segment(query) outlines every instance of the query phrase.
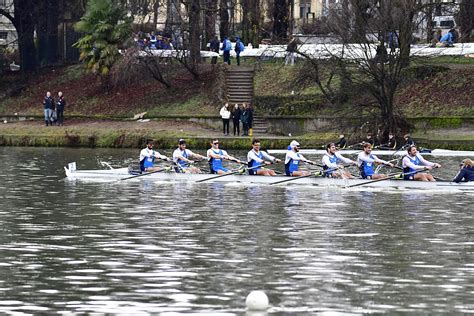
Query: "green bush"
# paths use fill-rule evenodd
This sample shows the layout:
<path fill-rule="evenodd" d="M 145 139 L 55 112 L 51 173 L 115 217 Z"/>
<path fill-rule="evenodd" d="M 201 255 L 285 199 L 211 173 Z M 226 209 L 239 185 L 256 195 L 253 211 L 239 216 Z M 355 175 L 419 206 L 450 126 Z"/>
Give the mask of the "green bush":
<path fill-rule="evenodd" d="M 323 101 L 319 95 L 301 95 L 297 96 L 255 96 L 255 104 L 260 113 L 264 113 L 268 115 L 300 115 L 309 114 L 323 107 Z"/>
<path fill-rule="evenodd" d="M 402 77 L 405 81 L 418 80 L 424 80 L 428 78 L 432 77 L 437 74 L 443 72 L 447 71 L 450 69 L 448 67 L 436 65 L 418 65 L 416 66 L 408 67 L 402 71 Z"/>

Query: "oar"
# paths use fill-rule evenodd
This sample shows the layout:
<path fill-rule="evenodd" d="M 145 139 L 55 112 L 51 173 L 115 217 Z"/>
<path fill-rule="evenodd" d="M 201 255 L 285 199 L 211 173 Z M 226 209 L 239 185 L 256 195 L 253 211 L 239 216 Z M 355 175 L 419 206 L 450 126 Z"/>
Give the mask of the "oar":
<path fill-rule="evenodd" d="M 270 183 L 270 185 L 280 184 L 283 183 L 291 181 L 294 181 L 303 178 L 320 175 L 322 174 L 336 170 L 337 169 L 333 168 L 331 169 L 323 170 L 318 172 L 317 174 L 311 173 L 308 175 L 301 176 L 295 177 L 291 177 L 291 178 L 278 181 Z"/>
<path fill-rule="evenodd" d="M 428 169 L 424 168 L 423 169 L 412 171 L 412 172 L 397 174 L 384 178 L 368 181 L 361 183 L 354 184 L 344 187 L 346 188 L 350 188 L 364 185 L 382 181 L 392 179 L 398 177 L 403 177 L 407 175 L 410 175 L 415 174 L 422 171 L 426 171 Z"/>
<path fill-rule="evenodd" d="M 162 169 L 150 172 L 148 172 L 140 174 L 127 177 L 119 179 L 119 181 L 121 181 L 126 180 L 143 176 L 147 176 L 148 175 L 165 171 L 167 171 L 171 170 L 172 167 L 165 167 Z"/>
<path fill-rule="evenodd" d="M 349 149 L 355 147 L 353 146 L 358 146 L 364 144 L 362 143 L 355 143 L 357 144 L 353 144 L 346 147 L 343 149 Z"/>
<path fill-rule="evenodd" d="M 240 169 L 240 168 L 236 171 L 219 175 L 206 178 L 204 179 L 198 180 L 194 183 L 199 183 L 215 179 L 231 175 L 239 173 L 243 170 L 250 170 L 261 167 L 260 164 L 259 166 L 255 166 L 250 168 L 246 168 Z"/>

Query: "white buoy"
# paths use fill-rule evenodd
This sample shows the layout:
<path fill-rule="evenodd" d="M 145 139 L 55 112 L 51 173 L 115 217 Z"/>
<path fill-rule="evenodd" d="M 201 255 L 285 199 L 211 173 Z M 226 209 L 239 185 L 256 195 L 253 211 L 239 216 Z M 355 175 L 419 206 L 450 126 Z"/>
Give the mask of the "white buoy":
<path fill-rule="evenodd" d="M 248 295 L 246 299 L 246 303 L 247 309 L 252 310 L 265 310 L 267 309 L 269 305 L 269 301 L 267 296 L 263 291 L 257 290 L 253 291 L 249 294 Z"/>

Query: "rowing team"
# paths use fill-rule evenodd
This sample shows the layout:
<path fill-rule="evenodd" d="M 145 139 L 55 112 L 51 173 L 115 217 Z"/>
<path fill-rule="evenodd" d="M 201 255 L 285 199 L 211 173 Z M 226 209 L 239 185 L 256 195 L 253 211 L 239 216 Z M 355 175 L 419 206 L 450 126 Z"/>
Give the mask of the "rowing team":
<path fill-rule="evenodd" d="M 432 175 L 421 171 L 430 170 L 434 168 L 441 168 L 440 164 L 427 161 L 417 151 L 416 146 L 412 146 L 407 149 L 407 154 L 402 161 L 403 168 L 394 166 L 391 162 L 380 159 L 371 153 L 373 147 L 368 143 L 363 145 L 363 151 L 359 153 L 357 161 L 344 157 L 339 153 L 334 142 L 326 145 L 326 152 L 322 158 L 322 165 L 307 159 L 299 152 L 301 147 L 297 141 L 293 140 L 288 147 L 285 159 L 285 175 L 290 176 L 307 176 L 311 175 L 310 171 L 298 170 L 301 162 L 319 166 L 324 169 L 319 173 L 327 177 L 351 179 L 355 178 L 349 171 L 345 170 L 345 164 L 358 165 L 362 179 L 379 179 L 388 178 L 389 175 L 375 173 L 374 164 L 382 164 L 403 170 L 403 176 L 405 180 L 436 181 Z M 147 140 L 147 146 L 140 153 L 140 172 L 152 172 L 161 171 L 160 167 L 154 165 L 155 158 L 174 162 L 176 172 L 195 173 L 203 173 L 199 168 L 192 166 L 195 160 L 202 160 L 207 159 L 210 167 L 210 172 L 214 174 L 224 174 L 233 172 L 223 166 L 223 161 L 227 160 L 246 165 L 249 175 L 276 176 L 275 170 L 265 168 L 264 166 L 282 161 L 260 150 L 260 142 L 257 138 L 252 141 L 252 148 L 247 155 L 247 163 L 229 155 L 225 150 L 219 149 L 219 139 L 213 139 L 210 143 L 211 147 L 207 152 L 207 157 L 197 154 L 186 148 L 186 141 L 182 138 L 178 143 L 178 148 L 174 150 L 172 160 L 153 149 L 154 145 L 153 140 Z M 458 182 L 463 180 L 474 181 L 474 166 L 472 160 L 464 159 L 460 174 L 453 181 Z"/>

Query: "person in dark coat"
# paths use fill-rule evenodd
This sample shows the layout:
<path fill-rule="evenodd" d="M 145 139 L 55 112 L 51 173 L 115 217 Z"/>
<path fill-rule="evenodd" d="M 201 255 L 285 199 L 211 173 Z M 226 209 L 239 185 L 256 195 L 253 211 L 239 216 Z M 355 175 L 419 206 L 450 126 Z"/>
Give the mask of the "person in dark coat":
<path fill-rule="evenodd" d="M 474 163 L 472 160 L 468 159 L 464 159 L 461 164 L 460 166 L 461 168 L 459 172 L 456 176 L 452 181 L 457 183 L 464 182 L 474 181 Z"/>
<path fill-rule="evenodd" d="M 220 45 L 220 43 L 217 36 L 215 36 L 210 42 L 210 51 L 217 53 L 219 53 Z M 216 64 L 217 62 L 217 57 L 212 57 L 211 60 L 211 64 Z"/>
<path fill-rule="evenodd" d="M 248 104 L 248 113 L 249 111 L 248 118 L 248 128 L 247 137 L 249 134 L 249 130 L 253 128 L 253 108 L 251 104 Z M 252 136 L 251 134 L 250 136 Z"/>
<path fill-rule="evenodd" d="M 235 135 L 239 136 L 240 134 L 240 120 L 242 112 L 238 104 L 235 104 L 234 108 L 232 112 L 233 129 L 234 137 Z"/>
<path fill-rule="evenodd" d="M 242 122 L 243 128 L 243 136 L 248 136 L 249 128 L 249 120 L 250 112 L 247 104 L 245 102 L 243 105 L 243 109 L 241 114 L 240 121 Z"/>
<path fill-rule="evenodd" d="M 243 51 L 244 49 L 244 45 L 240 38 L 238 37 L 236 37 L 236 42 L 234 50 L 235 50 L 236 56 L 237 66 L 240 66 L 240 55 Z"/>
<path fill-rule="evenodd" d="M 347 140 L 346 142 L 345 135 L 340 133 L 338 142 L 335 143 L 336 148 L 340 149 L 344 149 L 347 145 Z"/>
<path fill-rule="evenodd" d="M 43 101 L 44 113 L 45 125 L 48 126 L 50 122 L 52 126 L 52 124 L 51 120 L 52 112 L 54 109 L 54 100 L 51 96 L 51 93 L 48 91 Z"/>
<path fill-rule="evenodd" d="M 60 90 L 60 92 L 58 92 L 58 99 L 56 104 L 57 120 L 57 126 L 63 126 L 64 118 L 64 110 L 66 103 L 66 101 L 64 97 L 63 98 L 63 94 Z"/>

